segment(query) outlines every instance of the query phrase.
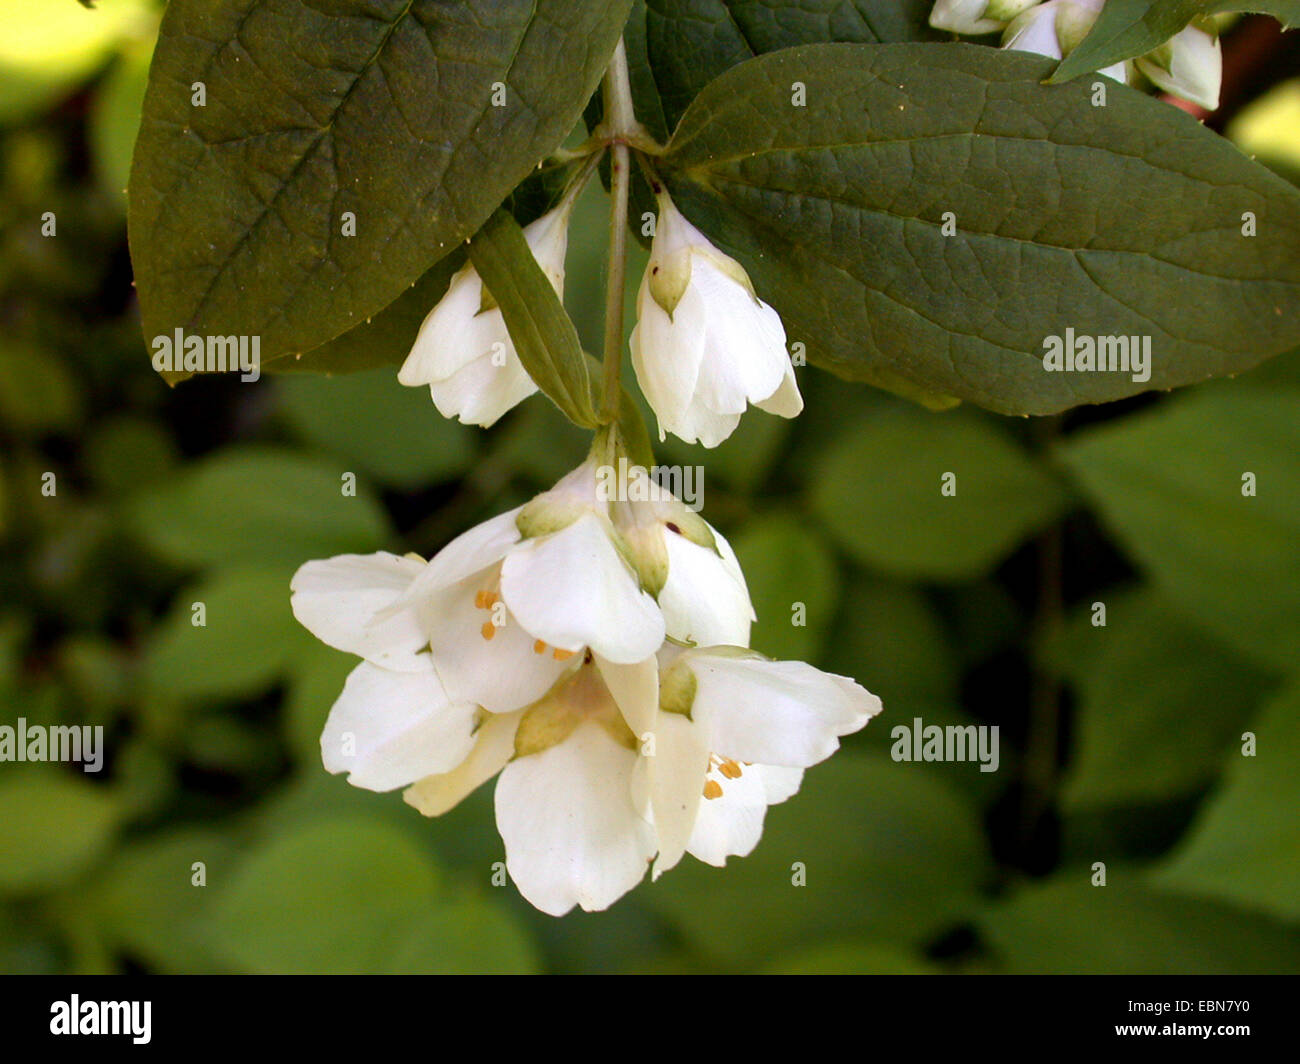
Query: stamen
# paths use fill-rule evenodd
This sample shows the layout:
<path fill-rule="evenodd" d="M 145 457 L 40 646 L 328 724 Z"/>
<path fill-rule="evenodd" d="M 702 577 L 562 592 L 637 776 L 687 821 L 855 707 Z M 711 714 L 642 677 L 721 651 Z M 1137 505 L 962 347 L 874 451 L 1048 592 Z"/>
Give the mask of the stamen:
<path fill-rule="evenodd" d="M 730 779 L 735 779 L 741 777 L 742 773 L 742 769 L 736 762 L 729 759 L 721 760 L 719 767 L 722 774 Z"/>
<path fill-rule="evenodd" d="M 480 631 L 483 639 L 490 641 L 496 635 L 496 626 L 490 621 L 486 621 L 482 626 Z"/>
<path fill-rule="evenodd" d="M 555 648 L 552 653 L 553 658 L 558 661 L 563 661 L 573 656 L 575 652 Z"/>
<path fill-rule="evenodd" d="M 544 653 L 547 645 L 543 640 L 536 640 L 533 646 L 534 653 L 540 654 Z"/>
<path fill-rule="evenodd" d="M 474 601 L 475 607 L 479 609 L 491 609 L 500 598 L 500 594 L 494 591 L 481 590 L 476 593 Z"/>
<path fill-rule="evenodd" d="M 703 790 L 703 797 L 706 799 L 715 799 L 721 797 L 723 793 L 721 785 L 715 780 L 710 779 L 705 782 Z"/>

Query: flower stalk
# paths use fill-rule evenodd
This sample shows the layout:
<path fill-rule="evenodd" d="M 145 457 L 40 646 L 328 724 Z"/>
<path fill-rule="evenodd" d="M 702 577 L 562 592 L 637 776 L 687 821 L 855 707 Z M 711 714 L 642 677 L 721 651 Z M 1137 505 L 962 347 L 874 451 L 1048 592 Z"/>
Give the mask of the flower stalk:
<path fill-rule="evenodd" d="M 623 342 L 623 313 L 626 258 L 626 236 L 630 179 L 630 153 L 624 138 L 634 137 L 640 128 L 634 114 L 625 46 L 620 37 L 603 80 L 604 130 L 610 143 L 610 186 L 611 198 L 606 289 L 605 328 L 603 352 L 604 380 L 602 403 L 602 420 L 606 423 L 614 423 L 618 414 L 621 390 L 621 357 Z"/>

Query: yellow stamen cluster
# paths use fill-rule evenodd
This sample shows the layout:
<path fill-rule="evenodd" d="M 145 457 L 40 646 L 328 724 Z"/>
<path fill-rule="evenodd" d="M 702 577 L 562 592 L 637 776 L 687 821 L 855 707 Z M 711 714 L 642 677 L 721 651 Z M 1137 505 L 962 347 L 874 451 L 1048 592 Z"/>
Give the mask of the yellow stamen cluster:
<path fill-rule="evenodd" d="M 710 754 L 710 772 L 716 771 L 729 780 L 740 778 L 743 774 L 742 764 L 730 759 L 722 758 L 715 754 Z M 711 778 L 706 780 L 703 790 L 703 796 L 707 799 L 715 799 L 721 797 L 723 793 L 722 785 L 720 781 Z"/>
<path fill-rule="evenodd" d="M 481 590 L 476 593 L 474 602 L 477 609 L 492 610 L 500 600 L 499 592 Z M 484 622 L 480 630 L 482 638 L 489 641 L 496 635 L 497 627 L 492 618 Z"/>
<path fill-rule="evenodd" d="M 565 650 L 558 648 L 554 648 L 552 652 L 553 658 L 558 661 L 563 661 L 573 656 L 575 652 Z M 539 654 L 543 654 L 547 648 L 547 644 L 541 640 L 536 640 L 533 646 L 534 653 Z"/>

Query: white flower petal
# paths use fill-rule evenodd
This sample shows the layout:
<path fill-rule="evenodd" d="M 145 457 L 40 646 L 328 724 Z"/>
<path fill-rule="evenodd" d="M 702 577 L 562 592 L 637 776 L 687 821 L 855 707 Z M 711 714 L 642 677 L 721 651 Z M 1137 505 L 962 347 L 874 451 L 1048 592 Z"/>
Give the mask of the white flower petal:
<path fill-rule="evenodd" d="M 772 395 L 755 403 L 758 408 L 768 413 L 787 418 L 794 418 L 803 410 L 804 404 L 798 388 L 793 365 L 787 360 L 781 384 Z"/>
<path fill-rule="evenodd" d="M 975 35 L 994 32 L 1003 28 L 1006 22 L 985 16 L 989 0 L 937 0 L 929 17 L 929 24 L 934 28 L 960 34 Z"/>
<path fill-rule="evenodd" d="M 588 512 L 560 531 L 527 541 L 511 551 L 502 565 L 501 592 L 510 611 L 528 632 L 550 645 L 575 652 L 587 645 L 607 660 L 620 664 L 631 664 L 653 655 L 664 638 L 663 618 L 653 598 L 641 590 L 634 576 L 611 542 L 610 533 L 596 515 Z"/>
<path fill-rule="evenodd" d="M 714 529 L 719 554 L 666 530 L 665 537 L 669 562 L 668 577 L 657 599 L 665 620 L 667 634 L 678 640 L 704 646 L 720 645 L 747 646 L 754 613 L 743 575 L 730 544 Z"/>
<path fill-rule="evenodd" d="M 881 709 L 880 700 L 850 679 L 823 672 L 802 662 L 769 661 L 757 655 L 720 654 L 704 649 L 683 653 L 698 681 L 692 717 L 709 728 L 713 753 L 739 761 L 795 767 L 808 766 L 823 760 L 838 748 L 838 737 L 858 730 Z"/>
<path fill-rule="evenodd" d="M 449 587 L 500 562 L 521 537 L 515 522 L 521 506 L 483 522 L 454 539 L 435 555 L 411 587 L 406 600 L 419 603 L 434 589 Z"/>
<path fill-rule="evenodd" d="M 699 402 L 693 402 L 669 430 L 676 436 L 687 443 L 697 443 L 707 448 L 717 447 L 733 433 L 741 420 L 742 414 L 718 414 Z"/>
<path fill-rule="evenodd" d="M 693 399 L 718 414 L 743 414 L 749 403 L 767 399 L 780 388 L 789 359 L 785 345 L 785 334 L 778 315 L 767 305 L 755 300 L 742 286 L 716 268 L 707 259 L 699 258 L 693 268 L 691 286 L 699 295 L 707 309 L 707 340 Z"/>
<path fill-rule="evenodd" d="M 719 796 L 701 801 L 686 850 L 698 859 L 715 866 L 724 866 L 728 856 L 748 856 L 759 842 L 769 801 L 766 777 L 767 766 L 752 764 L 741 767 L 741 775 L 734 779 L 724 777 L 715 770 L 709 773 L 709 781 L 721 788 Z M 783 770 L 799 772 L 803 770 Z"/>
<path fill-rule="evenodd" d="M 654 730 L 653 754 L 646 757 L 649 781 L 649 792 L 659 853 L 654 865 L 653 878 L 657 878 L 679 862 L 691 838 L 699 809 L 703 801 L 702 793 L 709 766 L 710 753 L 707 730 L 681 714 L 660 712 Z"/>
<path fill-rule="evenodd" d="M 310 561 L 299 568 L 291 582 L 291 605 L 295 618 L 324 643 L 391 669 L 410 670 L 423 668 L 414 655 L 429 641 L 414 612 L 408 609 L 390 610 L 407 592 L 426 567 L 424 561 L 382 552 L 369 555 L 344 555 L 325 560 Z"/>
<path fill-rule="evenodd" d="M 595 665 L 608 690 L 629 728 L 639 741 L 648 733 L 654 730 L 659 704 L 659 669 L 657 660 L 653 655 L 641 661 L 630 664 L 615 664 L 596 654 Z"/>
<path fill-rule="evenodd" d="M 562 296 L 564 282 L 570 205 L 562 205 L 539 217 L 524 227 L 523 234 L 538 264 L 551 282 L 557 293 Z"/>
<path fill-rule="evenodd" d="M 630 785 L 636 754 L 614 741 L 602 726 L 591 722 L 580 725 L 567 739 L 539 753 L 519 758 L 507 765 L 498 780 L 495 797 L 497 824 L 505 844 L 507 870 L 523 896 L 543 912 L 559 917 L 577 905 L 588 911 L 603 910 L 642 880 L 655 850 L 654 831 L 632 805 Z"/>
<path fill-rule="evenodd" d="M 494 609 L 478 606 L 477 597 L 484 589 L 473 576 L 451 588 L 432 591 L 422 607 L 431 620 L 430 655 L 450 698 L 476 704 L 495 714 L 519 710 L 540 698 L 573 663 L 556 658 L 553 647 L 537 647 L 537 640 L 502 607 L 496 609 L 504 624 L 493 625 Z"/>
<path fill-rule="evenodd" d="M 1057 33 L 1057 16 L 1061 0 L 1050 0 L 1027 10 L 1009 24 L 1004 35 L 1001 48 L 1034 53 L 1058 59 L 1062 58 L 1062 52 Z"/>
<path fill-rule="evenodd" d="M 689 405 L 695 390 L 706 343 L 702 310 L 690 296 L 684 296 L 672 319 L 650 296 L 644 281 L 638 301 L 638 319 L 630 338 L 630 350 L 637 381 L 660 425 L 660 439 L 678 423 Z"/>
<path fill-rule="evenodd" d="M 474 735 L 474 744 L 466 759 L 449 772 L 422 777 L 403 792 L 404 800 L 424 815 L 430 817 L 441 815 L 457 805 L 480 785 L 501 771 L 513 754 L 515 735 L 522 715 L 522 711 L 508 714 L 488 714 Z"/>
<path fill-rule="evenodd" d="M 464 760 L 473 745 L 474 706 L 450 703 L 430 663 L 421 672 L 395 672 L 362 661 L 348 676 L 343 690 L 330 713 L 320 740 L 324 767 L 332 773 L 347 772 L 350 784 L 370 790 L 386 792 L 432 774 L 447 772 Z"/>
<path fill-rule="evenodd" d="M 416 386 L 447 378 L 471 361 L 490 350 L 493 337 L 506 331 L 499 310 L 479 316 L 482 294 L 482 282 L 471 264 L 467 264 L 453 276 L 446 293 L 425 318 L 410 352 L 397 377 L 403 385 Z"/>
<path fill-rule="evenodd" d="M 513 346 L 507 339 L 498 355 L 491 350 L 466 364 L 449 377 L 431 383 L 430 388 L 435 406 L 444 417 L 455 418 L 466 424 L 489 427 L 520 402 L 537 392 L 538 388 L 522 365 Z"/>
<path fill-rule="evenodd" d="M 1194 26 L 1188 26 L 1176 35 L 1164 46 L 1156 51 L 1156 55 L 1168 55 L 1168 68 L 1163 67 L 1150 56 L 1136 58 L 1136 65 L 1155 85 L 1164 91 L 1192 102 L 1208 110 L 1214 110 L 1218 108 L 1222 78 L 1222 62 L 1221 47 L 1218 38 Z"/>

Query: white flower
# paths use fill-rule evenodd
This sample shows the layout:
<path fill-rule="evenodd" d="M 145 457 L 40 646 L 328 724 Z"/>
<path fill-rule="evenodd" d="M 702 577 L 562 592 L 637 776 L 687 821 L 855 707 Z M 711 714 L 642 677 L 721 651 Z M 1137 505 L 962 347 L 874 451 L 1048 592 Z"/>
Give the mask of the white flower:
<path fill-rule="evenodd" d="M 666 634 L 674 640 L 694 645 L 748 645 L 750 628 L 755 616 L 742 570 L 730 544 L 716 529 L 650 477 L 647 470 L 620 458 L 618 466 L 604 465 L 597 469 L 599 494 L 612 500 L 612 518 L 645 587 L 655 595 L 665 620 Z"/>
<path fill-rule="evenodd" d="M 518 357 L 500 309 L 488 296 L 473 264 L 467 264 L 453 276 L 446 293 L 425 318 L 412 349 L 398 375 L 400 383 L 410 386 L 429 385 L 434 403 L 443 416 L 454 417 L 467 424 L 490 426 L 509 410 L 538 390 Z M 568 201 L 524 227 L 523 233 L 537 261 L 558 293 L 562 296 L 568 225 L 572 202 Z"/>
<path fill-rule="evenodd" d="M 1026 9 L 1036 4 L 1039 0 L 936 0 L 929 19 L 930 25 L 937 29 L 968 35 L 984 34 L 1002 30 L 1009 22 Z"/>
<path fill-rule="evenodd" d="M 629 341 L 637 379 L 658 420 L 661 440 L 668 431 L 687 441 L 715 447 L 732 433 L 749 403 L 782 417 L 795 417 L 803 407 L 785 344 L 785 334 L 777 312 L 757 298 L 744 268 L 715 247 L 678 212 L 667 195 L 663 193 L 649 262 L 637 298 L 638 320 Z"/>
<path fill-rule="evenodd" d="M 735 647 L 678 648 L 667 645 L 660 653 L 660 705 L 651 723 L 637 722 L 655 738 L 655 756 L 646 759 L 646 786 L 659 844 L 654 876 L 672 868 L 686 851 L 711 864 L 722 865 L 728 855 L 747 856 L 759 839 L 766 805 L 782 801 L 797 790 L 803 769 L 825 759 L 838 748 L 838 737 L 860 730 L 881 708 L 880 700 L 850 679 L 822 672 L 802 662 L 772 661 L 755 652 Z"/>
<path fill-rule="evenodd" d="M 353 785 L 380 791 L 404 786 L 433 772 L 445 772 L 462 762 L 472 748 L 476 705 L 451 702 L 426 652 L 427 637 L 409 611 L 388 612 L 426 565 L 421 559 L 380 553 L 369 556 L 345 555 L 323 562 L 309 562 L 297 571 L 291 585 L 293 610 L 299 621 L 327 644 L 365 658 L 351 673 L 332 709 L 321 739 L 322 758 L 329 772 L 347 772 Z"/>
<path fill-rule="evenodd" d="M 1220 43 L 1211 23 L 1206 23 L 1211 27 L 1208 31 L 1196 25 L 1189 25 L 1159 48 L 1135 60 L 1138 69 L 1163 91 L 1192 102 L 1208 110 L 1218 108 L 1222 75 L 1222 59 Z"/>
<path fill-rule="evenodd" d="M 1003 37 L 1001 48 L 1040 54 L 1051 58 L 1060 59 L 1069 54 L 1089 33 L 1103 5 L 1103 0 L 1049 0 L 1023 12 L 1008 25 Z M 1122 61 L 1102 69 L 1099 73 L 1124 83 L 1128 81 L 1127 64 Z"/>
<path fill-rule="evenodd" d="M 663 616 L 623 555 L 610 519 L 589 493 L 595 479 L 589 462 L 526 506 L 494 518 L 456 539 L 439 553 L 412 586 L 405 601 L 422 616 L 436 667 L 452 696 L 473 701 L 494 712 L 512 711 L 539 699 L 570 666 L 566 663 L 589 648 L 609 663 L 629 664 L 644 660 L 664 640 Z"/>
<path fill-rule="evenodd" d="M 750 853 L 760 838 L 765 809 L 797 792 L 804 767 L 829 756 L 839 737 L 861 727 L 879 708 L 879 701 L 852 682 L 794 662 L 772 662 L 735 647 L 674 651 L 629 667 L 587 661 L 535 705 L 517 713 L 491 716 L 479 731 L 473 751 L 457 769 L 421 780 L 405 791 L 406 801 L 429 816 L 442 814 L 499 771 L 494 804 L 510 875 L 523 895 L 540 910 L 559 916 L 577 905 L 588 911 L 604 909 L 641 881 L 657 852 L 656 876 L 678 862 L 684 851 L 713 864 Z M 661 679 L 669 709 L 660 709 L 660 666 L 667 663 Z"/>

